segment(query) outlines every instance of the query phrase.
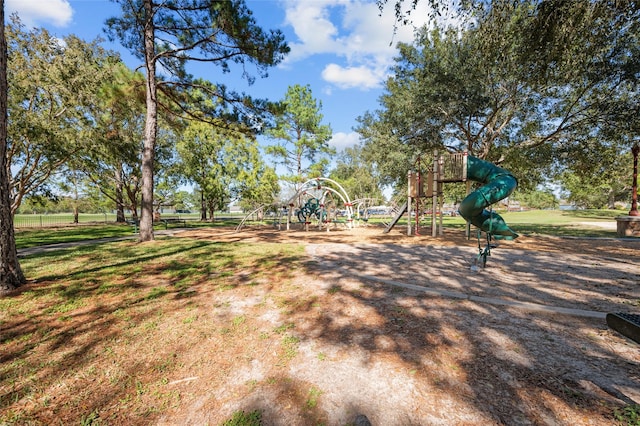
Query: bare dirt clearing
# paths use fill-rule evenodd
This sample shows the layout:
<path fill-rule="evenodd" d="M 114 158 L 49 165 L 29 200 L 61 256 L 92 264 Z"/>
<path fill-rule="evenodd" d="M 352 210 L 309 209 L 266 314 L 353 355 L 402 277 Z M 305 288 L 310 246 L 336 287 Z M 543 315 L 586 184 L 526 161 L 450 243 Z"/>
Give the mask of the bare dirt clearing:
<path fill-rule="evenodd" d="M 614 424 L 614 408 L 640 402 L 640 346 L 607 328 L 604 317 L 607 312 L 638 312 L 640 308 L 640 241 L 605 239 L 567 239 L 525 236 L 494 249 L 485 270 L 472 273 L 468 264 L 477 252 L 477 243 L 453 231 L 435 239 L 429 236 L 408 237 L 397 230 L 385 235 L 376 227 L 328 232 L 280 231 L 267 228 L 240 231 L 202 230 L 180 233 L 179 237 L 249 242 L 298 242 L 306 245 L 308 271 L 297 271 L 285 304 L 293 309 L 275 309 L 245 300 L 230 300 L 230 308 L 249 313 L 257 320 L 292 326 L 290 331 L 297 343 L 297 353 L 283 366 L 273 359 L 268 348 L 261 357 L 249 356 L 239 364 L 222 389 L 211 389 L 202 379 L 180 385 L 194 394 L 160 424 L 215 424 L 237 411 L 262 410 L 265 424 L 350 424 L 357 414 L 365 414 L 374 425 L 494 424 L 540 424 L 593 425 Z M 310 405 L 310 394 L 318 395 Z"/>

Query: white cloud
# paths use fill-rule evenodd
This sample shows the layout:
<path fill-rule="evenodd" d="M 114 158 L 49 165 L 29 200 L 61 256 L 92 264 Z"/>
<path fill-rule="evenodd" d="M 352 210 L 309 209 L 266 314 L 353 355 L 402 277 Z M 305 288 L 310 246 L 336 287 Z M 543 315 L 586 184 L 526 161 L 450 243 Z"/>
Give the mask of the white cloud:
<path fill-rule="evenodd" d="M 333 63 L 327 65 L 322 72 L 322 78 L 326 81 L 342 89 L 356 88 L 365 89 L 371 89 L 379 87 L 380 83 L 384 76 L 384 72 L 377 71 L 366 66 L 348 67 L 343 67 Z"/>
<path fill-rule="evenodd" d="M 285 23 L 293 27 L 299 42 L 290 43 L 291 51 L 287 58 L 287 62 L 294 62 L 305 58 L 313 54 L 328 53 L 339 50 L 339 45 L 335 40 L 338 34 L 338 30 L 334 25 L 329 18 L 329 11 L 327 6 L 333 2 L 320 2 L 295 1 L 286 3 L 285 14 Z"/>
<path fill-rule="evenodd" d="M 330 146 L 334 147 L 339 151 L 349 147 L 352 147 L 356 145 L 360 142 L 360 137 L 358 133 L 354 132 L 346 133 L 342 132 L 334 133 L 331 139 L 328 143 Z"/>
<path fill-rule="evenodd" d="M 68 25 L 72 21 L 73 11 L 70 4 L 67 0 L 6 0 L 5 5 L 5 14 L 9 15 L 13 13 L 17 13 L 21 20 L 27 27 L 31 27 L 35 26 L 39 23 L 50 23 L 58 27 L 63 27 Z"/>
<path fill-rule="evenodd" d="M 285 14 L 285 25 L 291 25 L 298 40 L 290 42 L 291 52 L 285 60 L 284 66 L 289 66 L 293 63 L 314 55 L 328 54 L 337 56 L 336 63 L 341 59 L 345 62 L 340 65 L 335 63 L 327 66 L 321 74 L 326 81 L 340 88 L 356 88 L 367 90 L 379 86 L 386 76 L 386 71 L 393 62 L 393 58 L 396 54 L 395 43 L 400 42 L 411 42 L 413 38 L 413 27 L 407 26 L 398 27 L 394 35 L 395 12 L 393 7 L 385 7 L 381 14 L 374 0 L 284 0 Z M 411 15 L 415 26 L 419 26 L 427 22 L 429 14 L 428 1 L 421 1 Z"/>

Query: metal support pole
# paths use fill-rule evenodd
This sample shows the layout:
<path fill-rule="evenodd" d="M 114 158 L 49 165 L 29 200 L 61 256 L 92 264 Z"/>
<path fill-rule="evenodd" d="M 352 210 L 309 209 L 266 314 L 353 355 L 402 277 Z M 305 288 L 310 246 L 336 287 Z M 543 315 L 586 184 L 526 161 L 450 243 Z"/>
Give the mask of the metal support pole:
<path fill-rule="evenodd" d="M 411 218 L 412 210 L 412 206 L 413 200 L 412 202 L 412 197 L 408 196 L 407 207 L 407 218 L 408 216 L 407 223 L 407 234 L 408 236 L 412 236 L 412 222 Z"/>
<path fill-rule="evenodd" d="M 444 202 L 443 197 L 443 188 L 441 183 L 438 188 L 439 190 L 438 206 L 439 218 L 439 230 L 438 235 L 441 236 L 443 235 L 443 206 Z"/>
<path fill-rule="evenodd" d="M 443 235 L 443 219 L 442 215 L 443 199 L 443 187 L 444 167 L 445 169 L 444 161 L 445 161 L 443 156 L 440 156 L 439 161 L 439 169 L 442 175 L 440 181 L 436 185 L 438 201 L 439 222 L 439 226 L 438 235 L 441 236 Z"/>

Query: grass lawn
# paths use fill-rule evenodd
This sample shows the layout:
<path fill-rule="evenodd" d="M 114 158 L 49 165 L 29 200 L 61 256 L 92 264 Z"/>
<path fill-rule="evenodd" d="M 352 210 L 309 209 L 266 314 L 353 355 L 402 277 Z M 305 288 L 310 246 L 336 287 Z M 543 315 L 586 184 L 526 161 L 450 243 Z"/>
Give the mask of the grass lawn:
<path fill-rule="evenodd" d="M 190 361 L 182 357 L 189 348 L 196 347 L 205 339 L 219 340 L 224 347 L 233 349 L 235 333 L 246 332 L 246 317 L 222 318 L 216 316 L 216 306 L 200 306 L 201 300 L 194 296 L 215 294 L 223 301 L 227 296 L 277 284 L 268 297 L 285 299 L 288 279 L 291 269 L 300 268 L 302 245 L 275 244 L 259 247 L 249 244 L 160 238 L 150 244 L 121 241 L 26 257 L 21 260 L 21 265 L 30 282 L 22 291 L 0 299 L 0 424 L 147 424 L 145 419 L 171 408 L 182 398 L 167 384 L 180 376 L 180 369 Z M 283 338 L 274 331 L 274 338 L 278 343 Z"/>
<path fill-rule="evenodd" d="M 522 234 L 540 234 L 560 236 L 587 237 L 617 237 L 615 226 L 608 228 L 600 227 L 597 223 L 615 225 L 615 217 L 627 214 L 620 211 L 612 210 L 575 210 L 571 211 L 551 210 L 539 210 L 537 211 L 511 212 L 503 214 L 503 218 L 513 229 Z"/>
<path fill-rule="evenodd" d="M 584 223 L 615 223 L 615 217 L 627 213 L 615 210 L 577 210 L 571 211 L 549 210 L 533 210 L 531 211 L 500 213 L 508 224 L 517 232 L 521 234 L 542 234 L 558 236 L 589 237 L 617 237 L 615 229 L 607 229 Z M 16 244 L 18 248 L 25 248 L 56 243 L 115 237 L 133 236 L 133 227 L 129 225 L 105 224 L 95 225 L 72 226 L 52 228 L 20 229 L 16 230 Z M 212 222 L 187 222 L 187 227 L 235 226 L 240 222 L 236 217 Z M 454 217 L 444 216 L 443 221 L 444 226 L 464 230 L 465 222 L 460 216 Z M 422 220 L 422 226 L 429 226 L 430 219 Z M 406 219 L 400 221 L 396 226 L 406 226 Z M 370 223 L 376 223 L 382 221 L 374 217 Z M 155 229 L 159 230 L 164 229 L 164 225 L 159 224 Z"/>
<path fill-rule="evenodd" d="M 509 226 L 516 232 L 523 235 L 534 235 L 539 234 L 564 237 L 617 237 L 615 225 L 615 217 L 625 215 L 626 212 L 615 210 L 575 210 L 571 211 L 551 210 L 532 210 L 519 212 L 499 212 Z M 454 217 L 444 216 L 443 221 L 444 226 L 463 230 L 466 222 L 459 216 Z M 430 226 L 430 219 L 422 222 L 423 226 Z M 597 223 L 607 224 L 611 227 L 605 228 L 597 225 Z"/>
<path fill-rule="evenodd" d="M 126 224 L 95 224 L 91 225 L 83 225 L 43 228 L 16 229 L 16 242 L 17 248 L 26 248 L 43 245 L 106 238 L 110 238 L 130 236 L 134 236 L 134 226 Z M 224 219 L 213 222 L 187 221 L 186 228 L 214 227 L 223 226 L 235 226 L 239 221 L 235 219 Z M 155 230 L 165 230 L 165 225 L 160 223 L 153 226 Z M 170 225 L 171 228 L 176 225 Z"/>
<path fill-rule="evenodd" d="M 117 237 L 129 236 L 133 235 L 133 227 L 129 225 L 89 225 L 52 228 L 20 229 L 16 230 L 16 244 L 17 248 L 26 248 L 43 245 L 68 242 Z"/>

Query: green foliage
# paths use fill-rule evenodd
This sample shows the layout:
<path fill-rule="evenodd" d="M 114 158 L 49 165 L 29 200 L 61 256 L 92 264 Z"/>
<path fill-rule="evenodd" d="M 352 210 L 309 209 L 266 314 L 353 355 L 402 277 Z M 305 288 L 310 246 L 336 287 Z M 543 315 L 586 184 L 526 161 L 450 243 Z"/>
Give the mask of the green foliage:
<path fill-rule="evenodd" d="M 113 64 L 112 77 L 100 85 L 99 97 L 94 110 L 95 126 L 90 136 L 94 143 L 94 147 L 80 158 L 79 168 L 85 176 L 85 193 L 94 199 L 107 198 L 111 209 L 116 208 L 120 215 L 119 220 L 124 220 L 124 210 L 137 211 L 140 199 L 141 169 L 141 156 L 142 146 L 139 142 L 143 139 L 144 129 L 144 77 L 141 73 L 131 71 L 122 63 Z M 166 158 L 166 143 L 165 150 L 157 149 L 161 158 Z"/>
<path fill-rule="evenodd" d="M 525 192 L 517 191 L 513 194 L 512 198 L 520 202 L 522 206 L 532 209 L 552 209 L 558 206 L 558 201 L 552 191 L 548 189 L 539 189 L 537 190 Z"/>
<path fill-rule="evenodd" d="M 243 195 L 249 199 L 260 201 L 267 200 L 271 202 L 277 192 L 277 181 L 274 177 L 274 172 L 266 167 L 262 161 L 256 140 L 239 132 L 223 132 L 204 122 L 192 122 L 184 132 L 182 138 L 178 143 L 177 150 L 180 157 L 179 164 L 182 173 L 188 180 L 197 184 L 210 211 L 221 209 L 230 201 Z"/>
<path fill-rule="evenodd" d="M 182 1 L 167 3 L 149 3 L 145 0 L 115 0 L 122 6 L 123 15 L 107 19 L 108 35 L 113 39 L 117 39 L 137 57 L 143 61 L 145 57 L 144 25 L 149 18 L 143 6 L 151 8 L 153 22 L 158 39 L 164 41 L 156 45 L 158 64 L 171 76 L 170 80 L 187 81 L 190 77 L 185 68 L 188 61 L 195 60 L 214 63 L 224 72 L 228 72 L 234 63 L 253 63 L 261 75 L 265 75 L 268 67 L 278 64 L 289 51 L 281 30 L 265 31 L 257 25 L 252 13 L 242 0 L 215 2 L 208 0 Z M 245 79 L 254 80 L 250 74 L 245 74 Z"/>
<path fill-rule="evenodd" d="M 82 417 L 80 421 L 80 425 L 83 426 L 97 426 L 101 424 L 102 424 L 102 422 L 97 411 L 93 410 L 95 411 L 93 411 L 87 415 Z"/>
<path fill-rule="evenodd" d="M 9 84 L 7 111 L 10 118 L 7 138 L 8 148 L 8 160 L 14 175 L 10 178 L 9 187 L 13 213 L 19 207 L 24 196 L 29 193 L 46 192 L 47 186 L 51 187 L 53 177 L 65 164 L 95 148 L 94 141 L 89 138 L 95 116 L 91 107 L 98 103 L 98 92 L 102 82 L 110 79 L 111 64 L 118 59 L 116 55 L 101 48 L 97 41 L 88 43 L 72 35 L 60 40 L 43 29 L 26 29 L 14 15 L 6 25 L 8 49 L 7 73 Z"/>
<path fill-rule="evenodd" d="M 222 422 L 222 426 L 260 426 L 262 423 L 262 414 L 259 410 L 255 410 L 246 414 L 244 411 L 239 411 L 235 412 L 231 418 L 223 423 Z"/>
<path fill-rule="evenodd" d="M 189 61 L 207 62 L 220 66 L 223 72 L 229 72 L 231 64 L 240 64 L 245 77 L 251 82 L 253 78 L 248 73 L 244 65 L 253 63 L 262 75 L 266 77 L 266 69 L 279 63 L 289 51 L 280 30 L 267 32 L 257 25 L 251 12 L 242 0 L 215 2 L 204 0 L 167 2 L 115 0 L 122 8 L 122 16 L 107 19 L 108 34 L 112 40 L 117 39 L 145 64 L 146 74 L 145 94 L 146 104 L 144 148 L 142 152 L 142 170 L 140 240 L 145 241 L 153 239 L 152 220 L 156 143 L 158 135 L 158 110 L 163 109 L 184 119 L 205 121 L 223 128 L 242 127 L 245 132 L 253 132 L 275 107 L 267 101 L 257 100 L 229 91 L 225 87 L 194 79 L 185 69 Z M 215 197 L 209 199 L 210 203 L 219 202 L 222 197 L 221 191 L 208 187 L 209 192 L 216 191 Z M 159 79 L 155 72 L 158 67 L 162 68 L 167 77 Z M 163 104 L 159 102 L 158 91 L 162 92 L 169 102 Z"/>
<path fill-rule="evenodd" d="M 496 162 L 516 175 L 522 188 L 532 190 L 551 176 L 551 171 L 562 166 L 574 167 L 570 170 L 584 177 L 599 175 L 601 169 L 610 170 L 615 159 L 632 145 L 637 126 L 638 99 L 635 93 L 640 70 L 633 58 L 639 49 L 640 9 L 636 3 L 599 1 L 591 2 L 537 1 L 518 2 L 495 0 L 491 2 L 472 1 L 461 3 L 461 9 L 470 19 L 460 29 L 420 29 L 413 44 L 401 44 L 393 76 L 386 82 L 386 92 L 381 98 L 381 109 L 360 118 L 358 131 L 365 141 L 364 151 L 379 172 L 382 182 L 400 185 L 415 156 L 438 150 L 467 150 L 478 157 Z M 382 0 L 378 5 L 395 4 L 398 20 L 408 17 L 400 6 L 408 4 L 402 1 L 389 2 Z M 608 174 L 603 176 L 612 189 L 617 178 Z M 440 11 L 448 8 L 437 1 L 432 1 Z M 592 161 L 573 161 L 589 155 Z"/>
<path fill-rule="evenodd" d="M 381 204 L 385 201 L 381 189 L 381 183 L 376 175 L 375 169 L 367 162 L 363 155 L 361 146 L 354 147 L 346 148 L 339 157 L 336 166 L 332 171 L 329 177 L 334 180 L 340 183 L 352 200 L 366 198 L 376 199 Z"/>
<path fill-rule="evenodd" d="M 318 402 L 319 398 L 322 394 L 322 391 L 312 386 L 308 393 L 308 397 L 306 403 L 307 408 L 311 408 L 312 409 L 317 407 Z"/>
<path fill-rule="evenodd" d="M 243 186 L 240 192 L 241 205 L 247 210 L 252 210 L 261 205 L 271 205 L 276 203 L 277 197 L 280 191 L 280 186 L 275 169 L 259 163 L 257 166 L 249 170 L 244 170 Z"/>
<path fill-rule="evenodd" d="M 620 148 L 610 143 L 607 149 L 591 150 L 588 144 L 573 151 L 571 158 L 558 174 L 557 179 L 567 193 L 567 199 L 574 204 L 586 208 L 614 208 L 617 201 L 625 203 L 630 202 L 632 182 L 631 173 L 633 161 L 630 152 L 620 152 Z"/>
<path fill-rule="evenodd" d="M 303 183 L 306 177 L 323 176 L 327 163 L 323 156 L 335 153 L 335 150 L 328 145 L 328 141 L 331 137 L 332 131 L 329 125 L 322 124 L 323 116 L 321 112 L 322 106 L 321 102 L 314 99 L 309 86 L 294 85 L 289 87 L 283 101 L 285 109 L 282 114 L 277 116 L 275 126 L 266 131 L 267 136 L 281 142 L 267 147 L 266 152 L 286 167 L 291 174 L 286 179 L 295 183 Z"/>
<path fill-rule="evenodd" d="M 173 195 L 176 210 L 189 211 L 193 211 L 198 209 L 199 205 L 199 201 L 196 196 L 196 192 L 191 192 L 180 190 L 181 191 L 176 191 Z"/>
<path fill-rule="evenodd" d="M 16 214 L 66 213 L 72 211 L 77 207 L 80 212 L 92 212 L 109 210 L 97 200 L 92 198 L 86 197 L 75 199 L 66 196 L 46 197 L 35 195 L 30 195 L 25 197 Z"/>
<path fill-rule="evenodd" d="M 283 352 L 281 356 L 281 363 L 283 363 L 294 358 L 298 353 L 298 348 L 300 341 L 298 337 L 286 334 L 282 338 L 282 342 Z"/>
<path fill-rule="evenodd" d="M 640 426 L 640 404 L 629 404 L 624 407 L 620 409 L 616 409 L 614 412 L 614 416 L 616 420 L 620 425 L 625 426 Z"/>

